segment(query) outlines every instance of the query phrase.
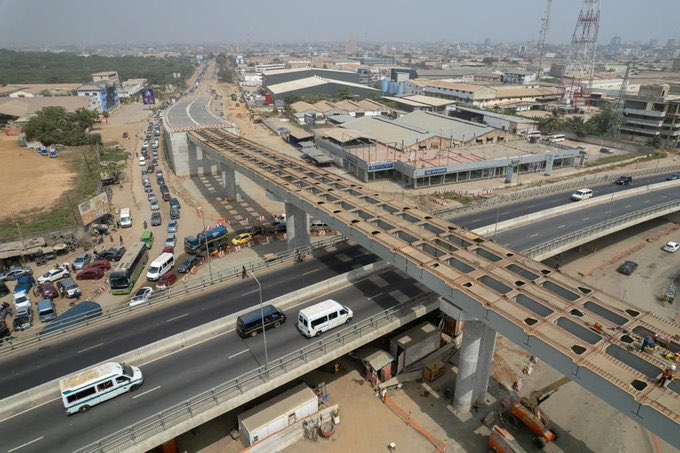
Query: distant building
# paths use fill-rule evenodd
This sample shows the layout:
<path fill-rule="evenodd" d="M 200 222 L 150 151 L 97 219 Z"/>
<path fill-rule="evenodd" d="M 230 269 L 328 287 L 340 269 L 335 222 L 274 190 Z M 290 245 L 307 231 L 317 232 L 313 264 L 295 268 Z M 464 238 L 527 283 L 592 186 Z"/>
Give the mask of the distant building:
<path fill-rule="evenodd" d="M 281 70 L 285 70 L 286 64 L 282 62 L 278 63 L 263 63 L 257 64 L 253 67 L 255 72 L 261 74 L 267 71 Z"/>
<path fill-rule="evenodd" d="M 81 85 L 79 84 L 70 84 L 66 83 L 64 84 L 25 84 L 20 87 L 16 86 L 16 91 L 12 91 L 7 95 L 12 98 L 32 97 L 49 96 L 72 96 L 74 91 Z"/>
<path fill-rule="evenodd" d="M 118 92 L 120 98 L 125 98 L 136 95 L 138 93 L 147 85 L 147 79 L 142 78 L 140 79 L 129 79 L 123 82 Z"/>
<path fill-rule="evenodd" d="M 362 65 L 375 66 L 389 66 L 395 64 L 395 59 L 388 57 L 364 57 L 359 59 Z"/>
<path fill-rule="evenodd" d="M 21 124 L 25 122 L 38 111 L 46 107 L 63 107 L 67 112 L 73 112 L 80 108 L 96 110 L 96 105 L 88 98 L 76 96 L 51 96 L 49 97 L 40 97 L 0 98 L 0 125 L 10 122 Z"/>
<path fill-rule="evenodd" d="M 117 88 L 114 84 L 107 81 L 99 81 L 94 83 L 80 86 L 77 90 L 77 96 L 87 96 L 92 99 L 96 109 L 102 113 L 110 112 L 120 105 L 120 100 L 118 95 Z"/>
<path fill-rule="evenodd" d="M 677 58 L 673 60 L 672 67 L 672 71 L 675 72 L 680 72 L 680 58 Z"/>
<path fill-rule="evenodd" d="M 407 96 L 398 97 L 390 96 L 383 96 L 383 99 L 396 103 L 399 109 L 408 112 L 418 111 L 423 111 L 439 113 L 444 113 L 451 107 L 455 105 L 455 101 L 430 96 L 418 95 L 409 95 Z"/>
<path fill-rule="evenodd" d="M 558 90 L 554 87 L 543 87 L 526 85 L 520 86 L 475 84 L 441 81 L 415 81 L 422 87 L 422 92 L 427 95 L 449 99 L 469 104 L 475 107 L 513 106 L 519 104 L 552 102 L 558 99 Z"/>
<path fill-rule="evenodd" d="M 300 68 L 296 69 L 266 70 L 262 75 L 262 83 L 263 87 L 297 80 L 306 79 L 312 77 L 318 77 L 331 80 L 335 80 L 353 83 L 359 83 L 359 74 L 355 72 L 317 68 Z"/>
<path fill-rule="evenodd" d="M 102 71 L 104 72 L 99 72 L 91 74 L 93 82 L 96 83 L 102 81 L 111 83 L 116 86 L 120 86 L 120 82 L 119 77 L 117 71 Z"/>
<path fill-rule="evenodd" d="M 502 82 L 506 84 L 526 85 L 532 83 L 536 81 L 536 73 L 531 72 L 521 69 L 515 69 L 511 70 L 507 70 L 503 71 L 501 78 Z"/>
<path fill-rule="evenodd" d="M 621 134 L 626 135 L 633 139 L 649 141 L 664 140 L 670 142 L 675 148 L 680 140 L 680 87 L 667 84 L 660 85 L 647 85 L 641 86 L 638 95 L 628 95 L 624 97 L 624 118 L 620 130 Z"/>
<path fill-rule="evenodd" d="M 455 108 L 449 111 L 449 115 L 461 119 L 484 124 L 493 128 L 509 132 L 513 134 L 525 134 L 538 129 L 537 121 L 527 118 L 511 115 L 504 114 L 460 106 L 456 106 Z"/>
<path fill-rule="evenodd" d="M 390 110 L 387 106 L 368 99 L 364 99 L 356 101 L 345 100 L 334 102 L 326 101 L 322 101 L 312 104 L 303 101 L 299 101 L 290 105 L 290 109 L 293 113 L 295 120 L 300 124 L 306 124 L 310 121 L 305 117 L 313 114 L 315 126 L 326 124 L 326 120 L 331 117 L 342 117 L 340 122 L 343 122 L 365 116 L 376 116 L 387 115 Z"/>
<path fill-rule="evenodd" d="M 373 95 L 379 95 L 380 91 L 361 84 L 323 78 L 314 75 L 313 77 L 270 85 L 266 86 L 266 93 L 270 98 L 270 102 L 278 106 L 283 106 L 286 97 L 302 97 L 316 95 L 324 95 L 334 98 L 347 94 L 353 97 L 367 97 Z"/>

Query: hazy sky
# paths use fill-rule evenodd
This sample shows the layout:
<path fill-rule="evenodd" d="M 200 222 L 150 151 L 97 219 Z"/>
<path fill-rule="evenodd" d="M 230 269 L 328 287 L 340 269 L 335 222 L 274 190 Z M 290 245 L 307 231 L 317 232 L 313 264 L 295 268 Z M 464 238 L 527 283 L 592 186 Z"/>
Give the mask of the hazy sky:
<path fill-rule="evenodd" d="M 161 43 L 246 42 L 249 36 L 252 42 L 331 41 L 345 41 L 351 37 L 358 41 L 423 41 L 480 42 L 484 40 L 518 42 L 536 39 L 546 0 L 238 0 L 113 0 L 0 0 L 0 46 L 91 44 L 151 42 Z M 680 38 L 680 27 L 676 26 L 680 15 L 680 0 L 603 0 L 599 43 L 607 43 L 614 35 L 630 41 L 647 41 L 655 37 L 662 43 L 669 38 Z M 582 0 L 554 0 L 548 42 L 564 43 L 570 40 Z"/>

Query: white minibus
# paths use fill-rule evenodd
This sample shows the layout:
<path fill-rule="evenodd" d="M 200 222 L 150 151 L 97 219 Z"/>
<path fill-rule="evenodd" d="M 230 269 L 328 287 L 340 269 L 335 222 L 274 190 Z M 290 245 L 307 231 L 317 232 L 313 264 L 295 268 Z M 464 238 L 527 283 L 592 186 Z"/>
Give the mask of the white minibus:
<path fill-rule="evenodd" d="M 78 412 L 85 412 L 95 405 L 129 391 L 134 391 L 143 384 L 143 377 L 140 369 L 123 363 L 109 362 L 71 375 L 59 381 L 62 400 L 68 415 Z"/>
<path fill-rule="evenodd" d="M 309 338 L 317 336 L 326 331 L 351 321 L 353 314 L 352 310 L 331 299 L 324 301 L 303 309 L 299 311 L 298 318 L 298 328 L 302 334 Z"/>
<path fill-rule="evenodd" d="M 172 253 L 166 252 L 163 253 L 154 260 L 149 267 L 146 276 L 148 281 L 154 281 L 158 280 L 161 276 L 168 272 L 173 268 L 175 263 L 174 256 Z"/>
<path fill-rule="evenodd" d="M 120 212 L 120 227 L 123 228 L 127 228 L 132 226 L 132 221 L 131 217 L 130 210 L 129 208 L 122 208 Z"/>

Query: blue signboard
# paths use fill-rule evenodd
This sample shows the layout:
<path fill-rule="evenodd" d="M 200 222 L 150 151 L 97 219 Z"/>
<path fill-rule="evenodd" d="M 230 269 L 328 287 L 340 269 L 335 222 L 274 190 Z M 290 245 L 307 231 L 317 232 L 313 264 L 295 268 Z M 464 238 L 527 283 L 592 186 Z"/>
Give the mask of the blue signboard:
<path fill-rule="evenodd" d="M 306 113 L 304 115 L 304 121 L 306 125 L 311 127 L 315 127 L 316 123 L 316 116 L 315 112 L 310 114 Z"/>
<path fill-rule="evenodd" d="M 425 171 L 424 175 L 427 176 L 438 175 L 447 173 L 447 168 L 445 167 L 441 168 L 437 168 L 426 170 Z"/>
<path fill-rule="evenodd" d="M 371 165 L 368 166 L 368 171 L 371 172 L 379 171 L 384 170 L 389 170 L 394 168 L 394 162 L 385 162 L 387 163 L 383 163 Z"/>

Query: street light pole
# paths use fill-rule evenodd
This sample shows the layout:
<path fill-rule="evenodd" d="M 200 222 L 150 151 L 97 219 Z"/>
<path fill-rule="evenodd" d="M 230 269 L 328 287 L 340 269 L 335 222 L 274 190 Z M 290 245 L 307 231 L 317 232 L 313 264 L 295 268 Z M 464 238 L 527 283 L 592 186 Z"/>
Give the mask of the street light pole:
<path fill-rule="evenodd" d="M 616 192 L 612 192 L 612 193 L 609 204 L 608 203 L 608 207 L 605 223 L 605 226 L 609 220 L 610 216 L 610 213 L 614 197 L 615 193 Z"/>
<path fill-rule="evenodd" d="M 497 231 L 499 220 L 500 212 L 500 208 L 501 204 L 499 203 L 498 205 L 496 219 L 494 231 L 492 238 L 492 240 L 496 241 L 495 240 L 495 238 Z"/>
<path fill-rule="evenodd" d="M 211 255 L 209 251 L 208 240 L 208 235 L 205 235 L 205 245 L 206 253 L 208 260 L 209 274 L 210 278 L 210 282 L 214 281 L 213 280 L 212 268 L 211 263 Z M 204 212 L 202 211 L 201 210 L 201 215 L 203 226 L 203 232 L 205 232 L 206 228 L 204 216 Z"/>
<path fill-rule="evenodd" d="M 264 345 L 265 357 L 265 370 L 268 365 L 268 352 L 266 336 L 266 329 L 264 315 L 263 307 L 262 288 L 260 283 L 253 271 L 251 269 L 250 273 L 256 282 L 258 286 L 259 295 L 260 303 L 261 319 L 262 323 Z"/>

